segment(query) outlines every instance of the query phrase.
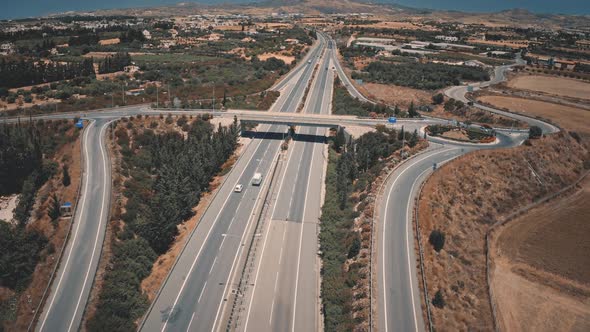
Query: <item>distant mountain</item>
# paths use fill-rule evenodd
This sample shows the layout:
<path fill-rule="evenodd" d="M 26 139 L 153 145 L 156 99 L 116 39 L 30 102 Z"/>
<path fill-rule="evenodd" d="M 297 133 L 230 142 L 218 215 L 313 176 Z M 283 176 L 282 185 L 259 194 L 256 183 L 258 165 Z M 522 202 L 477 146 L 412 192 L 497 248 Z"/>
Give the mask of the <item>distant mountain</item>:
<path fill-rule="evenodd" d="M 437 10 L 448 10 L 468 12 L 498 12 L 512 9 L 516 7 L 521 8 L 535 13 L 554 14 L 563 14 L 586 15 L 590 14 L 590 1 L 576 0 L 545 1 L 541 0 L 490 0 L 486 1 L 478 0 L 385 0 L 374 0 L 373 2 L 378 3 L 397 4 L 417 8 L 427 8 Z M 370 0 L 361 0 L 365 2 Z"/>

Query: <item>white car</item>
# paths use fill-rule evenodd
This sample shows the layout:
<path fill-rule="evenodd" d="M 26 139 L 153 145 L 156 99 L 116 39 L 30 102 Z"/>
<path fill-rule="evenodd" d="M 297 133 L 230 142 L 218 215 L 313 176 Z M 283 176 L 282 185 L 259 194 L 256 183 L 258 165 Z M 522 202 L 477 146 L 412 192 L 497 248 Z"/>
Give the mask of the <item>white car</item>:
<path fill-rule="evenodd" d="M 241 193 L 243 189 L 243 185 L 241 184 L 237 184 L 234 189 L 234 192 L 239 193 Z"/>

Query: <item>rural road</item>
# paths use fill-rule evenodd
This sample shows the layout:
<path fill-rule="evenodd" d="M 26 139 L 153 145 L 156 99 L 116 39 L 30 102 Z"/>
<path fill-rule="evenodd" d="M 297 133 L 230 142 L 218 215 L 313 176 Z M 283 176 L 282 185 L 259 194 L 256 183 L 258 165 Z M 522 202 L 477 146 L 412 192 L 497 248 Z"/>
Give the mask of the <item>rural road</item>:
<path fill-rule="evenodd" d="M 418 269 L 414 246 L 414 234 L 412 226 L 414 203 L 421 185 L 433 171 L 434 165 L 439 165 L 469 152 L 481 149 L 493 149 L 519 146 L 528 136 L 528 132 L 509 132 L 497 130 L 498 143 L 491 145 L 462 144 L 430 137 L 431 145 L 426 151 L 407 160 L 391 173 L 385 185 L 379 202 L 376 223 L 377 230 L 375 243 L 377 252 L 375 278 L 377 282 L 376 289 L 377 305 L 375 325 L 379 331 L 425 331 L 426 327 L 423 317 L 421 304 L 423 300 L 416 275 Z M 539 120 L 475 104 L 479 108 L 523 121 L 529 124 L 541 127 L 544 133 L 552 133 L 558 131 L 557 127 Z M 450 87 L 445 93 L 449 97 L 466 102 L 467 86 Z M 490 82 L 474 84 L 478 87 L 499 83 L 504 80 L 504 74 L 511 66 L 502 66 L 495 69 L 495 74 Z"/>
<path fill-rule="evenodd" d="M 99 261 L 109 215 L 111 184 L 110 162 L 104 140 L 105 132 L 108 125 L 108 120 L 94 120 L 89 122 L 83 134 L 82 144 L 84 159 L 84 171 L 82 178 L 81 198 L 77 204 L 73 222 L 73 228 L 48 298 L 37 325 L 37 331 L 77 331 L 80 325 Z"/>

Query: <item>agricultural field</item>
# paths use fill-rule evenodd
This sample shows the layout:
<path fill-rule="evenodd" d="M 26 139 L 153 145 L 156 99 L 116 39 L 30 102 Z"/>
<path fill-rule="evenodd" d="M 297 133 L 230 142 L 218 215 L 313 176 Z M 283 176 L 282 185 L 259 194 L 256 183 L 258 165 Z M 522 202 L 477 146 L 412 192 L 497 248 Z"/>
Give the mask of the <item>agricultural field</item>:
<path fill-rule="evenodd" d="M 539 101 L 520 98 L 504 96 L 482 96 L 477 99 L 485 103 L 493 105 L 500 108 L 506 108 L 514 111 L 532 116 L 537 116 L 548 119 L 566 128 L 581 133 L 579 134 L 590 135 L 590 111 L 556 104 Z"/>
<path fill-rule="evenodd" d="M 531 75 L 519 75 L 507 83 L 508 87 L 516 89 L 528 90 L 538 92 L 554 95 L 590 100 L 590 83 L 572 79 L 551 76 Z"/>
<path fill-rule="evenodd" d="M 587 203 L 590 199 L 590 179 L 586 178 L 573 192 L 544 204 L 500 228 L 493 241 L 494 265 L 492 283 L 496 300 L 499 308 L 501 327 L 506 330 L 515 330 L 532 329 L 538 331 L 573 330 L 590 330 L 590 308 L 587 304 L 590 299 L 590 270 L 585 253 L 590 252 L 590 243 L 586 239 L 586 235 L 590 233 L 590 225 L 587 221 L 590 209 Z"/>

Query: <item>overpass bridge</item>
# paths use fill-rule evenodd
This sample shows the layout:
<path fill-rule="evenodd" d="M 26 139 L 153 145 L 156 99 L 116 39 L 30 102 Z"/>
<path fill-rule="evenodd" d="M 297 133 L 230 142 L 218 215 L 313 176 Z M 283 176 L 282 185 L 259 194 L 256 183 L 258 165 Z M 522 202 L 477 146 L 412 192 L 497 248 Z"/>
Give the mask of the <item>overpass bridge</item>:
<path fill-rule="evenodd" d="M 374 127 L 378 125 L 392 125 L 398 127 L 409 125 L 420 126 L 438 123 L 446 123 L 446 121 L 432 118 L 424 119 L 397 119 L 397 123 L 393 124 L 389 123 L 387 118 L 363 118 L 355 116 L 345 115 L 321 114 L 297 113 L 273 112 L 245 110 L 233 110 L 219 111 L 205 110 L 183 109 L 155 109 L 142 113 L 173 114 L 208 114 L 217 117 L 236 117 L 241 123 L 274 124 L 293 126 L 310 126 L 317 127 L 334 128 L 350 126 L 363 126 Z"/>

